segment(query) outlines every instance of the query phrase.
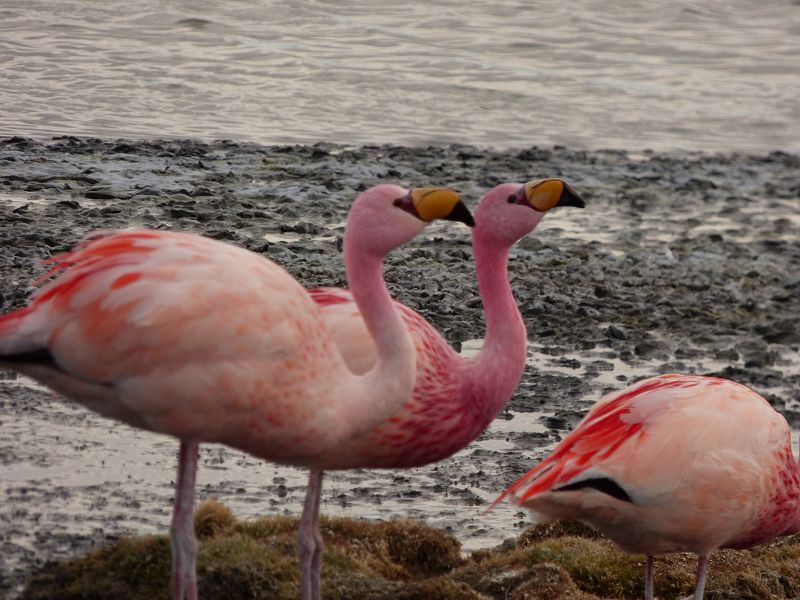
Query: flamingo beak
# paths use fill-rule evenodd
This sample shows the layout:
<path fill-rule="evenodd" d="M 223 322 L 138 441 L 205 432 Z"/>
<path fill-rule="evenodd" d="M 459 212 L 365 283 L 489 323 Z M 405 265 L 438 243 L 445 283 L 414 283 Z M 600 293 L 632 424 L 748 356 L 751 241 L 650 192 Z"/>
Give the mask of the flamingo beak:
<path fill-rule="evenodd" d="M 581 197 L 566 181 L 559 179 L 546 179 L 538 181 L 529 182 L 523 185 L 517 194 L 517 202 L 521 204 L 525 203 L 540 212 L 545 212 L 557 206 L 569 206 L 581 208 L 585 208 L 585 202 Z"/>
<path fill-rule="evenodd" d="M 586 204 L 583 198 L 566 182 L 562 181 L 564 189 L 558 203 L 558 206 L 567 206 L 579 208 L 585 208 Z"/>
<path fill-rule="evenodd" d="M 474 220 L 469 210 L 460 198 L 457 192 L 448 188 L 415 188 L 410 191 L 407 197 L 398 200 L 394 203 L 424 221 L 428 222 L 438 219 L 448 220 L 461 222 L 470 227 L 474 227 Z"/>

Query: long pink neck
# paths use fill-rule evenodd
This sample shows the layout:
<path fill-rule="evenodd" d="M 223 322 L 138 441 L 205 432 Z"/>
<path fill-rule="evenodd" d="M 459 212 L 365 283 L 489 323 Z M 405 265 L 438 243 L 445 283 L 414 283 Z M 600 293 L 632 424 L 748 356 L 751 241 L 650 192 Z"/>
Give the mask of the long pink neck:
<path fill-rule="evenodd" d="M 364 433 L 396 413 L 411 396 L 414 380 L 416 360 L 410 335 L 402 321 L 386 288 L 382 272 L 383 258 L 349 241 L 346 234 L 344 258 L 349 287 L 376 347 L 378 359 L 376 366 L 358 380 L 352 399 L 346 400 L 350 406 L 343 407 L 342 414 L 346 414 L 354 436 Z"/>
<path fill-rule="evenodd" d="M 408 339 L 405 326 L 395 310 L 391 296 L 386 288 L 382 273 L 382 258 L 374 255 L 345 252 L 345 265 L 348 277 L 349 288 L 376 346 L 379 366 L 412 347 L 401 342 Z"/>
<path fill-rule="evenodd" d="M 509 249 L 482 235 L 476 227 L 473 237 L 473 250 L 480 293 L 485 313 L 487 330 L 483 346 L 465 375 L 470 378 L 470 386 L 480 391 L 478 399 L 483 401 L 482 409 L 493 417 L 503 407 L 515 390 L 525 368 L 527 348 L 527 333 L 509 283 L 507 268 Z"/>

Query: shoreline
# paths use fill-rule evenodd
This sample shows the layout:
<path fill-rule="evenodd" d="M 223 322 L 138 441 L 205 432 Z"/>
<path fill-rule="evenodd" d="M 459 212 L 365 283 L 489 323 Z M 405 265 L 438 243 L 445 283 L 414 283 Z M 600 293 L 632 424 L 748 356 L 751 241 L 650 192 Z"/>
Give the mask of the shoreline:
<path fill-rule="evenodd" d="M 413 516 L 455 534 L 469 548 L 487 547 L 518 534 L 528 522 L 512 510 L 487 522 L 479 514 L 488 502 L 573 427 L 599 395 L 645 376 L 672 371 L 717 374 L 753 387 L 785 415 L 794 429 L 800 425 L 800 330 L 795 320 L 800 306 L 800 157 L 780 151 L 764 154 L 676 152 L 575 151 L 561 147 L 498 151 L 458 145 L 431 147 L 311 145 L 264 146 L 231 142 L 108 140 L 64 136 L 48 140 L 0 139 L 0 304 L 5 312 L 22 304 L 38 272 L 38 261 L 69 247 L 91 229 L 132 226 L 170 227 L 216 237 L 261 253 L 281 264 L 306 286 L 345 285 L 338 245 L 349 204 L 360 189 L 378 182 L 453 186 L 473 208 L 482 193 L 497 183 L 555 176 L 566 178 L 588 201 L 585 210 L 556 210 L 511 252 L 510 279 L 528 329 L 530 364 L 508 408 L 482 437 L 453 458 L 429 467 L 400 472 L 343 471 L 325 485 L 323 513 Z M 0 494 L 0 553 L 17 562 L 0 568 L 0 591 L 16 589 L 45 559 L 65 557 L 132 530 L 165 531 L 175 450 L 169 440 L 125 432 L 79 407 L 51 400 L 47 393 L 9 378 L 0 381 Z M 420 239 L 387 259 L 386 281 L 394 297 L 421 311 L 454 345 L 477 348 L 484 329 L 466 229 L 433 227 Z M 217 498 L 234 504 L 238 516 L 295 513 L 303 492 L 302 476 L 292 477 L 216 447 L 205 452 L 200 471 L 212 474 L 199 491 L 199 499 Z M 117 435 L 141 445 L 129 452 L 107 441 Z M 250 480 L 255 469 L 263 480 Z"/>
<path fill-rule="evenodd" d="M 400 142 L 394 143 L 367 140 L 357 141 L 322 139 L 309 139 L 305 141 L 294 139 L 262 141 L 253 138 L 237 137 L 201 137 L 186 135 L 169 135 L 125 134 L 106 136 L 101 133 L 92 134 L 68 132 L 60 133 L 49 130 L 45 133 L 34 132 L 21 135 L 11 130 L 5 131 L 0 128 L 0 142 L 15 140 L 45 144 L 60 140 L 72 140 L 80 142 L 130 144 L 134 147 L 141 144 L 181 144 L 186 142 L 203 144 L 210 147 L 222 144 L 244 147 L 253 146 L 268 150 L 280 148 L 299 148 L 330 147 L 353 150 L 367 148 L 396 148 L 408 150 L 421 149 L 449 149 L 458 148 L 497 154 L 513 154 L 532 149 L 543 150 L 568 150 L 573 153 L 623 153 L 633 160 L 642 160 L 654 155 L 681 157 L 698 156 L 714 157 L 719 156 L 763 157 L 775 154 L 794 156 L 800 156 L 800 150 L 789 146 L 712 148 L 708 147 L 659 147 L 652 144 L 648 145 L 619 147 L 611 145 L 602 145 L 594 147 L 574 143 L 558 142 L 521 142 L 517 145 L 504 146 L 489 142 L 437 141 Z"/>

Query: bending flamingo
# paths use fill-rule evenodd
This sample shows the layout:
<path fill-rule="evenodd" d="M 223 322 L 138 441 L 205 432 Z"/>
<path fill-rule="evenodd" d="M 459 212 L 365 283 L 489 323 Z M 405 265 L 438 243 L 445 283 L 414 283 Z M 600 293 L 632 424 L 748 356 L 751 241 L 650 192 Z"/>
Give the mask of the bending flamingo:
<path fill-rule="evenodd" d="M 575 518 L 599 530 L 626 552 L 646 554 L 645 597 L 652 600 L 654 554 L 689 550 L 700 555 L 694 597 L 702 599 L 710 553 L 718 548 L 743 549 L 800 531 L 800 470 L 792 452 L 789 426 L 767 401 L 749 388 L 725 379 L 690 375 L 664 375 L 648 379 L 603 397 L 551 454 L 504 492 L 494 503 L 506 498 L 532 511 L 539 522 Z"/>
<path fill-rule="evenodd" d="M 527 333 L 512 293 L 507 274 L 508 251 L 513 244 L 533 230 L 549 209 L 558 205 L 583 207 L 583 201 L 571 187 L 561 180 L 550 179 L 523 184 L 502 184 L 489 191 L 481 201 L 476 211 L 473 244 L 479 287 L 486 314 L 487 330 L 483 349 L 473 358 L 460 357 L 422 316 L 400 303 L 396 304 L 413 339 L 417 358 L 417 378 L 413 393 L 403 407 L 389 419 L 363 436 L 355 437 L 319 461 L 311 472 L 298 538 L 303 598 L 319 599 L 319 574 L 322 543 L 318 522 L 320 496 L 323 470 L 361 468 L 409 468 L 442 460 L 464 447 L 483 432 L 510 398 L 523 372 L 527 354 Z M 356 372 L 366 371 L 376 363 L 375 349 L 351 293 L 343 289 L 321 288 L 308 291 L 322 309 L 324 317 L 348 365 Z"/>
<path fill-rule="evenodd" d="M 373 369 L 358 375 L 349 369 L 332 340 L 319 309 L 301 285 L 275 263 L 240 248 L 190 234 L 155 231 L 121 231 L 88 238 L 73 251 L 51 259 L 54 279 L 39 289 L 28 306 L 0 317 L 0 365 L 19 371 L 102 414 L 148 430 L 173 435 L 181 440 L 177 487 L 172 526 L 174 599 L 197 599 L 192 513 L 199 441 L 220 442 L 274 462 L 310 466 L 351 438 L 362 435 L 395 413 L 412 392 L 415 359 L 412 342 L 382 281 L 382 259 L 390 250 L 414 238 L 432 218 L 456 219 L 471 225 L 472 217 L 453 190 L 417 189 L 410 191 L 384 184 L 363 192 L 352 206 L 346 230 L 345 259 L 351 289 L 377 349 L 378 358 Z"/>

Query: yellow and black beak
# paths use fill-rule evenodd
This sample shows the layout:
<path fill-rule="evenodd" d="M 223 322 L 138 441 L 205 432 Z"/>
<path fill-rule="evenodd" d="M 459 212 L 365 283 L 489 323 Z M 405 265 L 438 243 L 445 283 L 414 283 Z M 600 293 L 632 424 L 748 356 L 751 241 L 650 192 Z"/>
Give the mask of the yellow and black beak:
<path fill-rule="evenodd" d="M 395 200 L 395 205 L 409 212 L 419 219 L 428 222 L 438 219 L 457 221 L 461 222 L 470 227 L 474 227 L 474 220 L 469 210 L 461 200 L 457 192 L 448 188 L 415 188 L 410 191 L 407 196 Z"/>
<path fill-rule="evenodd" d="M 575 190 L 562 179 L 546 179 L 525 183 L 513 197 L 518 204 L 527 204 L 538 211 L 545 212 L 557 206 L 569 206 L 581 208 L 585 208 L 585 202 Z"/>

